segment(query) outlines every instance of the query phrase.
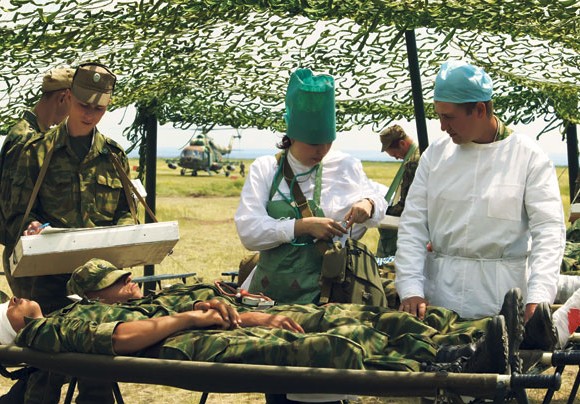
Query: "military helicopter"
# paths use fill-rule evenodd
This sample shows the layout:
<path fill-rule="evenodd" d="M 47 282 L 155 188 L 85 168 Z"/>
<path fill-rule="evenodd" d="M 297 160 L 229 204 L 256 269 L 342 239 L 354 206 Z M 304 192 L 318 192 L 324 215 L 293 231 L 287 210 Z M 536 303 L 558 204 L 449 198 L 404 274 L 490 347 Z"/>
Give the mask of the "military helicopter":
<path fill-rule="evenodd" d="M 227 178 L 232 171 L 236 171 L 233 163 L 223 161 L 223 157 L 231 153 L 234 139 L 242 137 L 237 130 L 237 135 L 233 135 L 230 139 L 229 145 L 225 147 L 217 145 L 212 138 L 207 135 L 207 131 L 204 131 L 200 134 L 194 133 L 187 146 L 183 147 L 180 154 L 179 159 L 167 160 L 168 168 L 175 169 L 181 167 L 180 173 L 183 177 L 190 169 L 192 176 L 197 176 L 199 171 L 206 171 L 210 176 L 213 172 L 219 174 L 222 170 Z"/>

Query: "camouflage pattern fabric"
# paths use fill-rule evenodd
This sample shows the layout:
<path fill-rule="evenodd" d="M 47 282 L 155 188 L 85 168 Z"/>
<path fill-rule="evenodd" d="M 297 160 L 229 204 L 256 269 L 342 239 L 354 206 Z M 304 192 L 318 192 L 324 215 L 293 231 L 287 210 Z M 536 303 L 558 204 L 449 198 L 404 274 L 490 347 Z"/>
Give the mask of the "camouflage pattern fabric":
<path fill-rule="evenodd" d="M 49 147 L 55 146 L 54 152 L 36 202 L 26 223 L 36 220 L 42 223 L 48 222 L 53 227 L 75 228 L 129 224 L 133 222 L 119 176 L 109 159 L 108 154 L 113 153 L 119 155 L 126 172 L 129 173 L 128 161 L 123 149 L 115 142 L 96 131 L 91 148 L 84 160 L 80 162 L 71 148 L 65 124 L 64 122 L 44 134 L 37 134 L 31 137 L 23 149 L 20 160 L 14 175 L 14 186 L 7 225 L 13 243 L 18 237 L 18 231 L 37 177 Z M 30 296 L 20 296 L 34 299 L 40 304 L 44 312 L 48 313 L 69 303 L 66 299 L 66 284 L 69 274 L 52 276 L 34 277 L 31 287 Z"/>
<path fill-rule="evenodd" d="M 10 129 L 3 143 L 0 152 L 0 219 L 1 217 L 0 240 L 5 246 L 3 253 L 3 265 L 5 274 L 9 285 L 14 295 L 19 296 L 30 296 L 30 288 L 33 281 L 28 277 L 14 278 L 11 274 L 9 268 L 9 258 L 14 246 L 14 239 L 8 236 L 8 232 L 6 226 L 6 219 L 10 213 L 9 205 L 12 198 L 12 194 L 15 172 L 22 148 L 30 138 L 42 132 L 36 116 L 33 112 L 28 110 L 23 113 L 22 118 Z"/>
<path fill-rule="evenodd" d="M 387 215 L 397 216 L 401 216 L 405 205 L 405 201 L 410 187 L 413 181 L 418 165 L 420 157 L 420 152 L 418 147 L 415 151 L 404 164 L 404 169 L 400 186 L 400 197 L 398 202 L 387 208 Z M 379 228 L 379 233 L 380 237 L 378 243 L 376 257 L 385 257 L 395 255 L 397 239 L 397 230 L 389 229 L 383 229 Z"/>
<path fill-rule="evenodd" d="M 291 317 L 304 327 L 306 334 L 295 333 L 284 330 L 255 327 L 227 331 L 210 329 L 182 331 L 164 340 L 155 351 L 156 358 L 233 363 L 241 363 L 361 369 L 377 369 L 419 371 L 421 362 L 434 360 L 437 348 L 441 345 L 468 343 L 480 338 L 487 327 L 489 319 L 462 322 L 454 312 L 439 308 L 429 308 L 425 321 L 420 321 L 410 314 L 379 307 L 350 304 L 331 304 L 322 307 L 311 304 L 276 306 L 264 312 Z M 172 309 L 156 304 L 154 298 L 133 300 L 126 304 L 110 305 L 84 301 L 69 306 L 44 319 L 30 320 L 17 336 L 15 344 L 49 352 L 77 352 L 113 355 L 112 335 L 118 322 L 152 318 L 176 313 Z M 198 286 L 177 288 L 158 297 L 157 303 L 163 300 L 181 308 L 194 301 L 215 296 L 216 288 Z M 152 356 L 154 352 L 145 350 L 137 353 L 138 356 Z"/>
<path fill-rule="evenodd" d="M 580 275 L 580 220 L 576 220 L 567 230 L 566 235 L 566 244 L 560 272 L 566 275 Z"/>

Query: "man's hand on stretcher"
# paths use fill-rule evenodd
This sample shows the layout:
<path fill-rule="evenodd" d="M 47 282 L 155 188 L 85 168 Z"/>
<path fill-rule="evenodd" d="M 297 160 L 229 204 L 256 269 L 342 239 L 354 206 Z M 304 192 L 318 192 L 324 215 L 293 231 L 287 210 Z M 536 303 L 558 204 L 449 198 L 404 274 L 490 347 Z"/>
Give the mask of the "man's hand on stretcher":
<path fill-rule="evenodd" d="M 217 299 L 210 299 L 212 300 L 196 302 L 194 306 L 194 310 L 200 310 L 204 312 L 211 310 L 215 311 L 224 322 L 220 324 L 215 324 L 230 329 L 244 327 L 261 326 L 271 328 L 280 328 L 295 332 L 299 332 L 303 333 L 304 331 L 300 325 L 290 318 L 282 315 L 273 315 L 261 312 L 248 312 L 241 314 L 233 307 Z"/>
<path fill-rule="evenodd" d="M 419 319 L 423 320 L 425 316 L 427 305 L 428 307 L 428 301 L 422 297 L 416 296 L 412 296 L 402 301 L 399 310 L 402 311 L 407 312 L 418 317 Z"/>
<path fill-rule="evenodd" d="M 271 328 L 279 328 L 295 332 L 304 333 L 303 328 L 296 322 L 292 319 L 288 317 L 280 315 L 274 315 L 261 312 L 246 312 L 241 314 L 242 320 L 242 327 L 246 327 L 259 326 Z"/>

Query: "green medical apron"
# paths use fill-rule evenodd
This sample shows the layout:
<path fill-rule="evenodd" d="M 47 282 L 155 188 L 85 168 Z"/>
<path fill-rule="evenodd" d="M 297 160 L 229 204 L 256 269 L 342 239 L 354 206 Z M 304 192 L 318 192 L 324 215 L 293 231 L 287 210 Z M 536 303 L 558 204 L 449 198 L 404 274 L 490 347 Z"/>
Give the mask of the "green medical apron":
<path fill-rule="evenodd" d="M 322 263 L 322 257 L 320 251 L 315 247 L 312 236 L 303 236 L 274 248 L 260 252 L 260 258 L 249 288 L 249 292 L 256 293 L 261 292 L 270 297 L 280 304 L 286 304 L 295 303 L 300 304 L 317 303 L 320 292 L 319 280 Z M 285 161 L 285 155 L 282 155 L 278 169 L 274 177 L 270 193 L 270 197 L 266 207 L 268 215 L 274 219 L 287 218 L 301 219 L 302 217 L 292 194 L 289 199 L 279 191 L 279 185 L 283 176 L 281 168 Z M 313 200 L 307 200 L 314 216 L 325 217 L 320 205 L 322 166 L 321 164 L 314 168 L 316 172 Z M 277 192 L 283 196 L 283 200 L 271 200 Z"/>

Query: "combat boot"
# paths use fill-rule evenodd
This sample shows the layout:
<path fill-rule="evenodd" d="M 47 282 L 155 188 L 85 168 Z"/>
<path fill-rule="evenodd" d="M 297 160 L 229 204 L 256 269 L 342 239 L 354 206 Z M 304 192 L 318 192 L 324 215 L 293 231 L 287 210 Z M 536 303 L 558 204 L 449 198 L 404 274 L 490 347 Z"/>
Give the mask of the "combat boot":
<path fill-rule="evenodd" d="M 522 363 L 519 354 L 520 345 L 524 338 L 524 307 L 522 294 L 520 288 L 513 288 L 508 291 L 504 297 L 504 301 L 499 314 L 504 317 L 508 336 L 508 354 L 510 369 L 510 373 L 522 373 Z"/>
<path fill-rule="evenodd" d="M 463 359 L 465 360 L 471 357 L 475 353 L 476 349 L 476 342 L 459 345 L 449 345 L 443 346 L 439 348 L 436 354 L 435 363 L 451 363 Z"/>
<path fill-rule="evenodd" d="M 501 316 L 496 316 L 491 319 L 485 334 L 477 342 L 456 346 L 446 346 L 439 349 L 436 356 L 436 361 L 432 363 L 423 363 L 421 367 L 421 371 L 434 372 L 443 371 L 457 373 L 490 373 L 509 374 L 508 353 L 508 340 L 507 331 L 504 318 Z"/>
<path fill-rule="evenodd" d="M 509 343 L 505 319 L 501 314 L 491 319 L 486 332 L 484 336 L 477 341 L 475 353 L 466 361 L 464 368 L 464 373 L 486 373 L 509 374 Z"/>
<path fill-rule="evenodd" d="M 524 339 L 520 347 L 521 349 L 532 350 L 553 351 L 555 348 L 558 341 L 556 330 L 554 326 L 550 306 L 546 301 L 538 304 L 533 314 L 526 324 L 525 326 Z"/>
<path fill-rule="evenodd" d="M 574 333 L 580 325 L 580 288 L 565 302 L 565 304 L 555 311 L 552 316 L 554 326 L 557 332 L 558 342 L 558 347 L 563 348 L 565 347 L 572 333 Z"/>

